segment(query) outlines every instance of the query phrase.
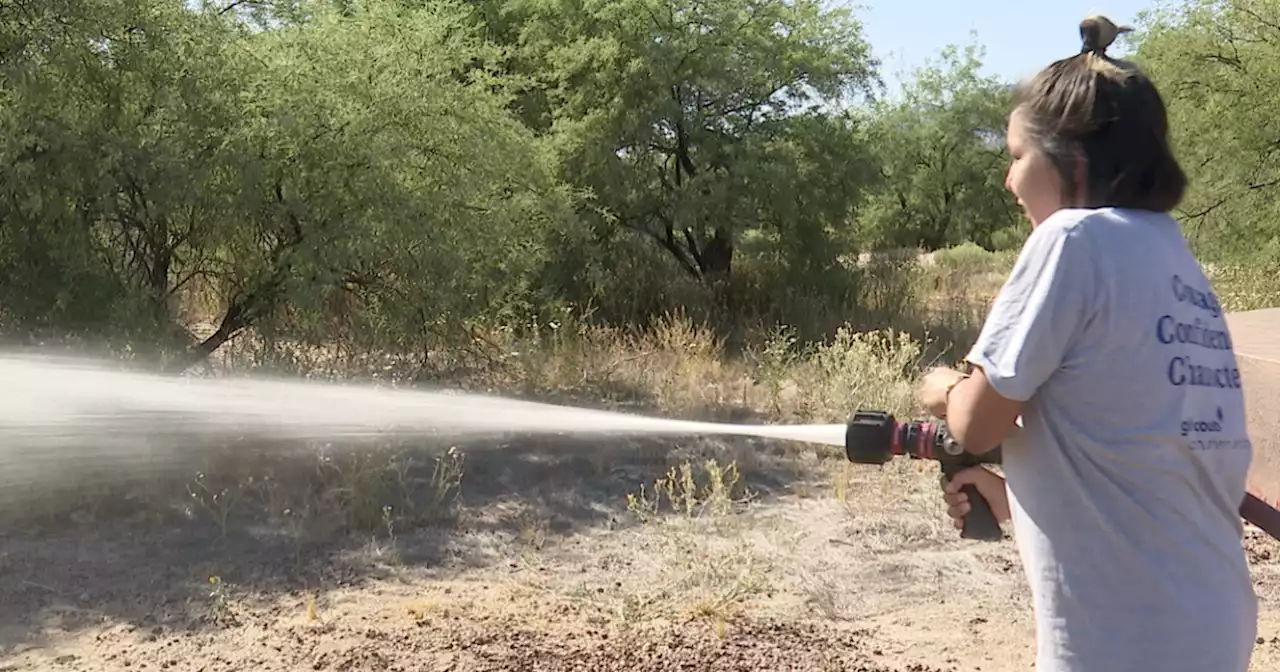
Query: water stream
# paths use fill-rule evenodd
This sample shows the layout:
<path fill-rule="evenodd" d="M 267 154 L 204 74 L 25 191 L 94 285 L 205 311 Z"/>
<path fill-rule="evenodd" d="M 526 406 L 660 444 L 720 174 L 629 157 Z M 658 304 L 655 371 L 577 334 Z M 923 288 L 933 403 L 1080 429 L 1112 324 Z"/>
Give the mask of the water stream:
<path fill-rule="evenodd" d="M 593 435 L 748 436 L 843 446 L 845 425 L 751 425 L 685 421 L 533 402 L 483 395 L 357 384 L 237 377 L 177 377 L 127 370 L 116 364 L 91 360 L 4 354 L 0 361 L 0 495 L 15 486 L 34 487 L 77 471 L 129 473 L 136 477 L 191 462 L 201 449 L 233 441 L 262 450 L 280 442 L 333 441 L 357 444 L 365 440 L 412 437 L 461 439 L 518 434 L 589 436 Z"/>

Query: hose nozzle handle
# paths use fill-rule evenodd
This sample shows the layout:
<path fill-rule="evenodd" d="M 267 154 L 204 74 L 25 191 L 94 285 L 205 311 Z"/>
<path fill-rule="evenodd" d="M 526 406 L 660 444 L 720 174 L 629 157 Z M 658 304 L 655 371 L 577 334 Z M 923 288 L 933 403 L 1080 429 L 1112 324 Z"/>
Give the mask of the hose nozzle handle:
<path fill-rule="evenodd" d="M 961 538 L 983 541 L 1001 541 L 1004 537 L 1003 531 L 988 501 L 982 497 L 975 485 L 967 484 L 960 489 L 967 496 L 970 509 L 964 518 L 961 533 Z M 965 467 L 949 462 L 942 462 L 943 474 L 946 482 Z"/>

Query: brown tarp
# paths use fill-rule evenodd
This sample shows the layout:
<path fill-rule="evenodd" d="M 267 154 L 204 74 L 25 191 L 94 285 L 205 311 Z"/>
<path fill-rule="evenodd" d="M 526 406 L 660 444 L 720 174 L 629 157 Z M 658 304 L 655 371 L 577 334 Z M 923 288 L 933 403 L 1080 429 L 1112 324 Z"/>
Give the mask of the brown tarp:
<path fill-rule="evenodd" d="M 1280 334 L 1280 307 L 1227 314 L 1226 318 L 1242 377 L 1250 435 L 1254 450 L 1248 491 L 1271 506 L 1280 506 Z"/>

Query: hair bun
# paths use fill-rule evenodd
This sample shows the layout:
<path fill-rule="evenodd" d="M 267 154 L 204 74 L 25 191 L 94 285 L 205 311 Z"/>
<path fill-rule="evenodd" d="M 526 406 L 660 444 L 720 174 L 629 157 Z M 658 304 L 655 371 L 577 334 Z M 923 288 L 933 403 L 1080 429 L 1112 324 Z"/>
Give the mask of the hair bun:
<path fill-rule="evenodd" d="M 1100 55 L 1104 55 L 1107 48 L 1111 46 L 1120 34 L 1131 32 L 1133 28 L 1129 26 L 1119 26 L 1105 16 L 1098 14 L 1091 14 L 1078 25 L 1082 42 L 1081 54 L 1090 52 Z"/>

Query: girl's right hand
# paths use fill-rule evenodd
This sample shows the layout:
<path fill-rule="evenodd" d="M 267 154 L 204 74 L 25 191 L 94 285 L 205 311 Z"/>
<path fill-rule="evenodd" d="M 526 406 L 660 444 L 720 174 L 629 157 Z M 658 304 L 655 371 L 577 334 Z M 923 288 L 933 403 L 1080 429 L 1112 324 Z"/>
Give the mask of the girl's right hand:
<path fill-rule="evenodd" d="M 965 515 L 970 511 L 968 496 L 960 489 L 965 485 L 974 485 L 978 492 L 988 503 L 998 522 L 1003 523 L 1010 519 L 1010 508 L 1004 479 L 984 467 L 976 466 L 958 472 L 949 481 L 943 477 L 944 500 L 948 506 L 947 514 L 951 517 L 956 528 L 963 529 Z"/>

